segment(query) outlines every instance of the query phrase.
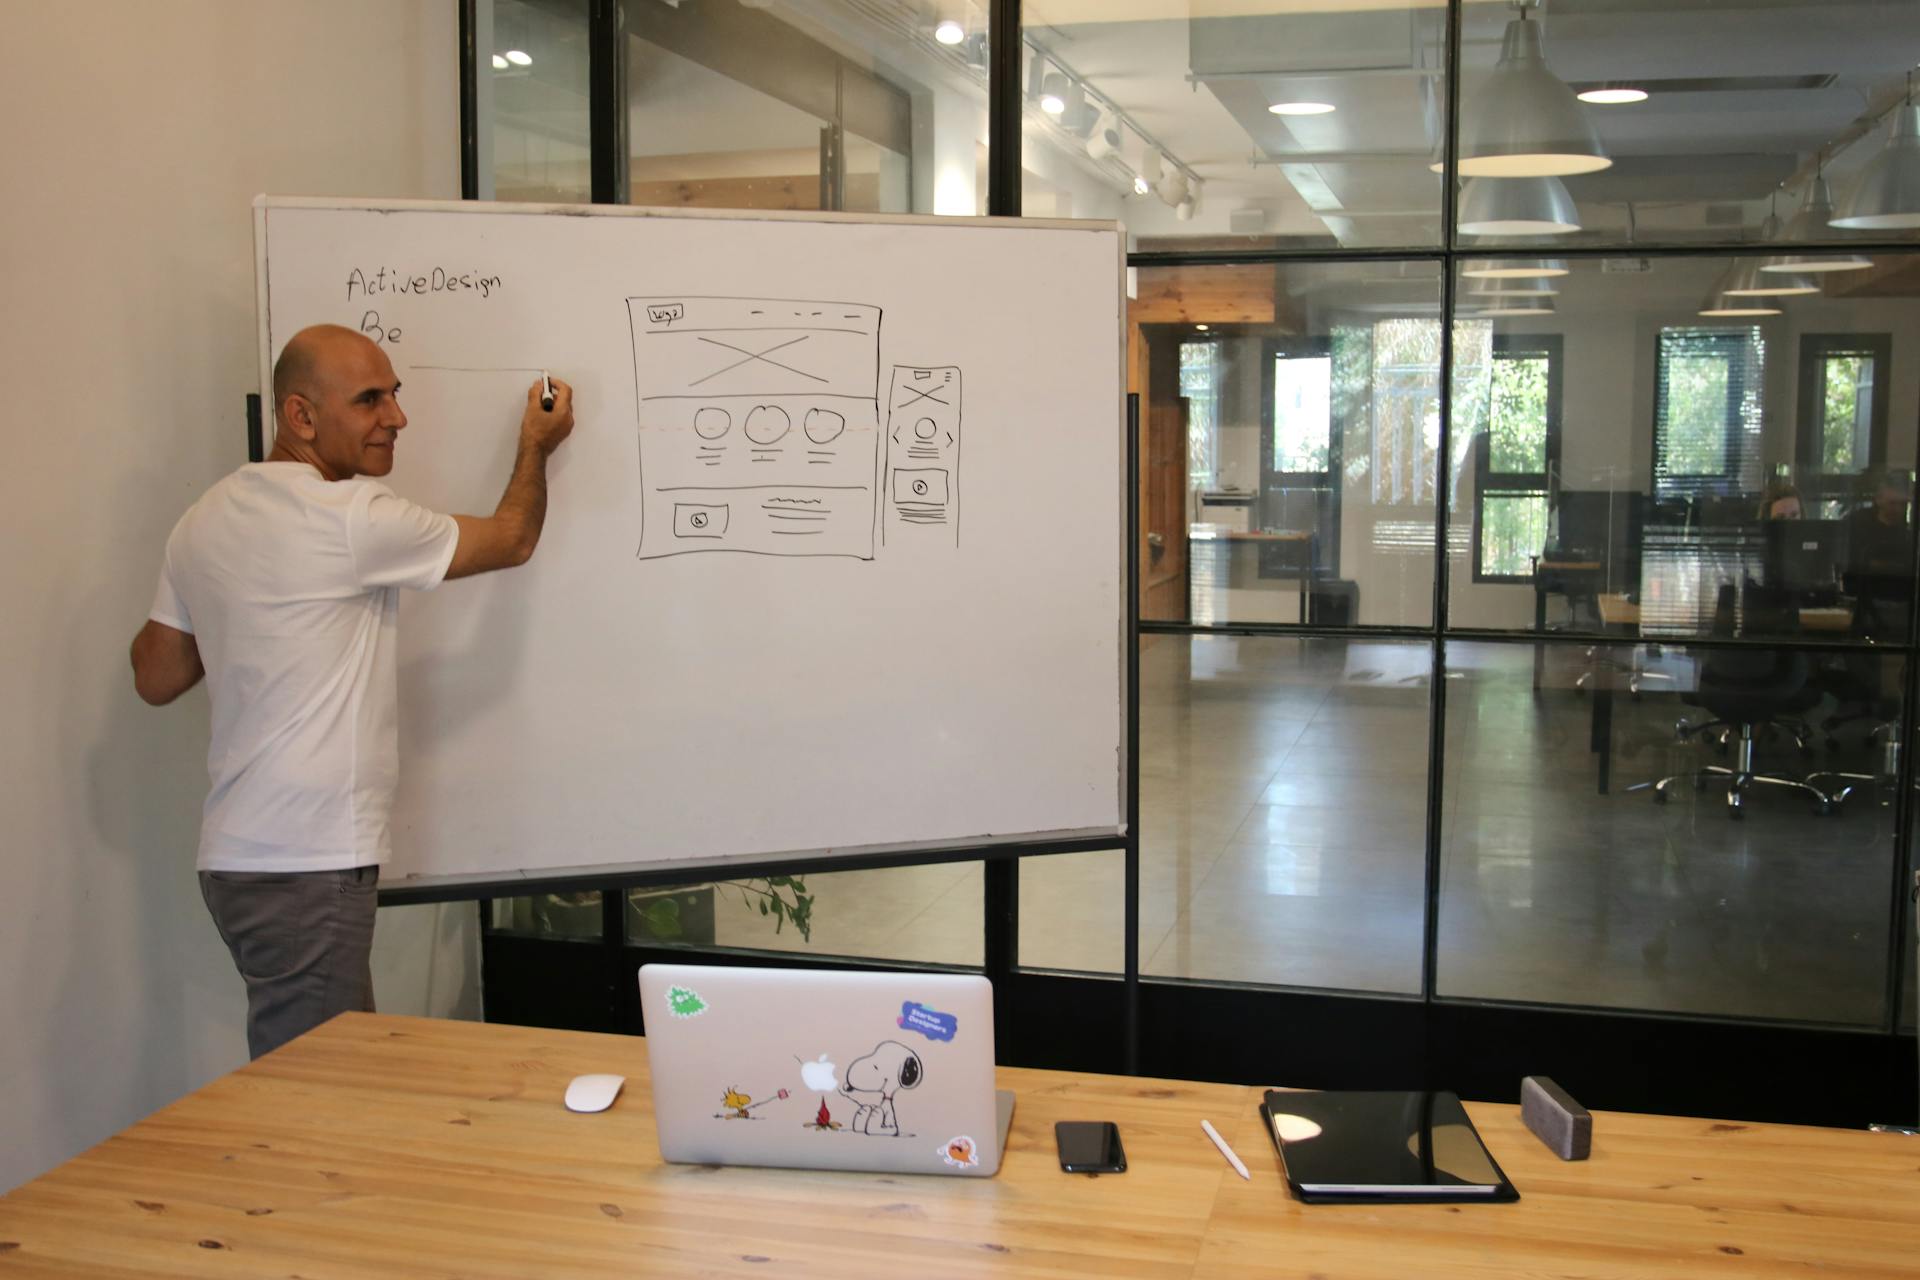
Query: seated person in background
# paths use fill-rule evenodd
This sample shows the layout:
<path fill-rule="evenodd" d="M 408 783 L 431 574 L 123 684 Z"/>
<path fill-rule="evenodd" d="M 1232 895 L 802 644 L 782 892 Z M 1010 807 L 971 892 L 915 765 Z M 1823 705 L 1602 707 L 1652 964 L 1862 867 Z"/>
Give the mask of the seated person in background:
<path fill-rule="evenodd" d="M 1759 509 L 1760 521 L 1803 519 L 1804 515 L 1802 502 L 1796 488 L 1783 480 L 1776 480 L 1769 483 Z"/>
<path fill-rule="evenodd" d="M 1913 561 L 1912 533 L 1908 518 L 1912 478 L 1904 472 L 1881 470 L 1876 476 L 1870 504 L 1846 516 L 1847 554 L 1846 589 L 1857 598 L 1856 631 L 1868 637 L 1886 640 L 1903 638 L 1912 591 Z"/>

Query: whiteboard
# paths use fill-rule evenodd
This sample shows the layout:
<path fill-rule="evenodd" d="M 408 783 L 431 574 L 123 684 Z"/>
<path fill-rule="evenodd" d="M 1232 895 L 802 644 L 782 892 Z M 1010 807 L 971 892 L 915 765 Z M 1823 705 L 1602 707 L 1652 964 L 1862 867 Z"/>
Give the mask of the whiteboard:
<path fill-rule="evenodd" d="M 1123 241 L 1116 223 L 696 212 L 599 207 L 407 202 L 365 203 L 260 197 L 255 203 L 261 385 L 270 405 L 271 360 L 297 329 L 334 322 L 374 335 L 394 363 L 408 417 L 388 485 L 444 512 L 490 514 L 509 476 L 526 385 L 544 367 L 575 385 L 577 429 L 552 459 L 546 530 L 530 565 L 403 595 L 400 616 L 400 779 L 390 878 L 534 877 L 597 867 L 695 866 L 1123 833 L 1126 772 Z"/>

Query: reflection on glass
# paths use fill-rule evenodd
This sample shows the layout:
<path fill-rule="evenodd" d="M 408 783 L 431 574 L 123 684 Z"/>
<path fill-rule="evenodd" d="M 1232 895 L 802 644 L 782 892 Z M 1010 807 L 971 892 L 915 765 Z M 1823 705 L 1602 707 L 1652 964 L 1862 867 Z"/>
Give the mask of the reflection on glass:
<path fill-rule="evenodd" d="M 893 1 L 803 0 L 779 5 L 730 3 L 662 4 L 655 0 L 625 0 L 630 202 L 680 207 L 907 212 L 973 215 L 984 212 L 986 38 L 984 6 L 957 6 L 943 17 L 930 7 Z"/>
<path fill-rule="evenodd" d="M 1430 647 L 1427 642 L 1158 635 L 1141 638 L 1141 964 L 1145 974 L 1305 987 L 1407 992 L 1418 990 L 1422 949 Z M 1022 964 L 1043 967 L 1117 970 L 1123 905 L 1120 853 L 1026 860 L 1022 870 Z"/>
<path fill-rule="evenodd" d="M 1440 393 L 1439 277 L 1435 264 L 1391 262 L 1141 268 L 1129 314 L 1134 387 L 1142 397 L 1143 527 L 1142 617 L 1207 623 L 1245 621 L 1339 625 L 1420 624 L 1431 612 Z"/>
<path fill-rule="evenodd" d="M 1821 286 L 1813 295 L 1740 299 L 1770 304 L 1775 315 L 1702 315 L 1701 297 L 1762 258 L 1574 259 L 1565 276 L 1500 278 L 1500 258 L 1468 263 L 1458 286 L 1463 297 L 1482 287 L 1553 289 L 1554 314 L 1512 317 L 1470 309 L 1454 324 L 1453 453 L 1449 461 L 1450 621 L 1462 627 L 1674 639 L 1704 637 L 1899 643 L 1913 594 L 1911 481 L 1920 434 L 1920 363 L 1920 329 L 1911 314 L 1920 256 L 1879 255 L 1861 272 L 1808 272 Z"/>
<path fill-rule="evenodd" d="M 1784 262 L 1795 245 L 1841 243 L 1858 236 L 1906 239 L 1920 234 L 1920 173 L 1920 110 L 1907 105 L 1906 75 L 1920 60 L 1920 27 L 1906 10 L 1864 0 L 1785 0 L 1743 7 L 1736 22 L 1719 0 L 1676 0 L 1652 6 L 1545 0 L 1538 4 L 1470 3 L 1462 5 L 1459 223 L 1463 247 L 1517 245 L 1517 237 L 1553 234 L 1555 242 L 1580 245 L 1701 244 L 1778 241 Z"/>
<path fill-rule="evenodd" d="M 602 896 L 598 890 L 562 892 L 545 892 L 527 896 L 491 900 L 488 927 L 495 931 L 535 937 L 596 941 L 603 936 Z"/>
<path fill-rule="evenodd" d="M 1890 842 L 1899 757 L 1887 738 L 1900 713 L 1905 660 L 1877 653 L 1548 642 L 1540 680 L 1533 643 L 1452 642 L 1447 647 L 1449 669 L 1438 981 L 1442 995 L 1872 1025 L 1884 1014 Z M 1727 799 L 1742 761 L 1748 773 L 1737 809 Z"/>
<path fill-rule="evenodd" d="M 1118 218 L 1144 249 L 1265 245 L 1434 246 L 1440 241 L 1441 180 L 1428 166 L 1440 152 L 1447 104 L 1445 6 L 1375 0 L 1256 0 L 1226 7 L 1150 0 L 1137 5 L 1075 4 L 1025 14 L 1023 212 L 1029 216 Z"/>
<path fill-rule="evenodd" d="M 588 97 L 588 38 L 586 4 L 543 4 L 528 0 L 483 0 L 477 7 L 477 129 L 482 172 L 478 175 L 481 199 L 559 203 L 584 203 L 591 198 Z"/>

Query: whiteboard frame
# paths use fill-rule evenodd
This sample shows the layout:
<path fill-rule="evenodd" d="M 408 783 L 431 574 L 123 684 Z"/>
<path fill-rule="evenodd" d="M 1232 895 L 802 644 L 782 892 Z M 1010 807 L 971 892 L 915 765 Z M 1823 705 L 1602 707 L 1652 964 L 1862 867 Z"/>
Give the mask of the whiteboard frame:
<path fill-rule="evenodd" d="M 383 905 L 472 900 L 539 892 L 688 883 L 713 873 L 731 878 L 961 861 L 994 861 L 1058 853 L 1109 851 L 1135 846 L 1138 785 L 1135 730 L 1139 710 L 1132 676 L 1137 660 L 1132 631 L 1138 585 L 1133 572 L 1131 524 L 1136 496 L 1129 490 L 1136 448 L 1127 410 L 1127 235 L 1117 220 L 676 208 L 620 205 L 274 196 L 260 193 L 252 200 L 259 387 L 266 423 L 274 423 L 278 408 L 272 395 L 273 354 L 269 330 L 268 213 L 276 208 L 366 212 L 603 217 L 1037 230 L 1113 234 L 1115 238 L 1116 349 L 1115 426 L 1122 438 L 1116 482 L 1116 574 L 1121 608 L 1115 622 L 1118 682 L 1116 690 L 1116 813 L 1114 826 L 1000 835 L 985 840 L 917 842 L 742 854 L 738 857 L 600 864 L 512 873 L 486 872 L 411 876 L 381 885 L 378 898 Z M 272 429 L 263 429 L 265 449 L 272 449 Z"/>

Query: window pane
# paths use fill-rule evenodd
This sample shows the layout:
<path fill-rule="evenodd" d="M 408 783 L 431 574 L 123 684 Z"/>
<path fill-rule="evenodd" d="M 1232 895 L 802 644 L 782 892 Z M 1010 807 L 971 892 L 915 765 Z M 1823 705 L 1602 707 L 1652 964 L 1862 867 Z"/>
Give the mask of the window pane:
<path fill-rule="evenodd" d="M 492 900 L 488 926 L 493 930 L 526 936 L 583 940 L 599 940 L 604 932 L 600 891 L 575 891 L 562 893 L 540 893 L 521 897 Z"/>
<path fill-rule="evenodd" d="M 557 203 L 587 202 L 590 198 L 587 7 L 585 3 L 538 3 L 533 0 L 482 0 L 477 6 L 477 125 L 480 159 L 479 198 Z"/>
<path fill-rule="evenodd" d="M 1416 626 L 1431 616 L 1439 406 L 1439 268 L 1432 262 L 1368 261 L 1138 268 L 1129 308 L 1129 384 L 1141 402 L 1141 615 L 1149 619 Z"/>
<path fill-rule="evenodd" d="M 1757 257 L 1715 255 L 1563 260 L 1491 255 L 1457 262 L 1453 408 L 1449 466 L 1449 621 L 1459 627 L 1681 642 L 1695 637 L 1882 644 L 1905 642 L 1915 579 L 1911 537 L 1912 476 L 1920 439 L 1920 331 L 1912 308 L 1920 254 L 1883 254 L 1866 258 L 1867 270 L 1826 272 L 1810 293 L 1727 295 L 1728 279 L 1753 275 Z M 1539 387 L 1543 363 L 1547 390 L 1543 451 Z M 1540 571 L 1531 577 L 1514 568 L 1537 557 Z"/>
<path fill-rule="evenodd" d="M 930 6 L 826 0 L 776 6 L 723 3 L 662 4 L 657 0 L 626 0 L 629 175 L 631 203 L 689 207 L 979 214 L 985 211 L 987 40 L 984 5 L 957 6 L 948 30 Z"/>
<path fill-rule="evenodd" d="M 1546 646 L 1545 679 L 1536 689 L 1533 645 L 1450 642 L 1438 985 L 1441 995 L 1873 1025 L 1883 1017 L 1897 755 L 1884 747 L 1899 713 L 1905 659 L 1878 654 L 1558 642 Z M 1740 810 L 1729 812 L 1727 769 L 1740 767 L 1745 749 L 1753 772 L 1782 780 L 1747 785 Z M 1828 814 L 1810 787 L 1843 801 Z M 1661 802 L 1651 784 L 1670 777 Z"/>
<path fill-rule="evenodd" d="M 1447 106 L 1445 6 L 1384 0 L 1254 0 L 1222 7 L 1163 0 L 1124 5 L 1072 0 L 1025 12 L 1023 210 L 1029 216 L 1118 218 L 1141 249 L 1278 245 L 1428 247 L 1440 243 L 1441 182 L 1429 164 L 1439 153 Z"/>
<path fill-rule="evenodd" d="M 1275 472 L 1326 473 L 1329 463 L 1332 425 L 1331 392 L 1331 361 L 1330 357 L 1300 358 L 1281 355 L 1274 359 L 1274 454 L 1272 468 Z"/>
<path fill-rule="evenodd" d="M 1869 448 L 1873 379 L 1871 358 L 1859 355 L 1837 355 L 1823 360 L 1821 414 L 1821 462 L 1823 471 L 1857 473 L 1866 465 Z"/>
<path fill-rule="evenodd" d="M 1899 214 L 1900 200 L 1869 200 L 1863 179 L 1887 150 L 1905 95 L 1904 74 L 1920 62 L 1920 30 L 1909 7 L 1858 0 L 1772 0 L 1730 8 L 1720 0 L 1673 0 L 1653 5 L 1552 0 L 1542 5 L 1462 4 L 1459 225 L 1465 245 L 1555 242 L 1580 245 L 1719 244 L 1791 238 L 1831 244 L 1859 233 L 1833 220 L 1864 214 Z M 1496 63 L 1515 44 L 1544 58 L 1545 77 L 1493 76 Z M 1873 235 L 1912 241 L 1920 232 L 1911 221 L 1866 226 Z M 1539 87 L 1543 80 L 1558 90 L 1557 104 Z"/>
<path fill-rule="evenodd" d="M 628 942 L 649 946 L 803 953 L 811 956 L 880 959 L 969 966 L 982 964 L 983 878 L 979 862 L 929 865 L 752 878 L 724 878 L 693 885 L 627 890 L 626 935 Z"/>
<path fill-rule="evenodd" d="M 1141 639 L 1141 954 L 1143 973 L 1171 977 L 1404 993 L 1418 991 L 1422 950 L 1430 645 L 1426 642 L 1156 635 Z M 1123 906 L 1121 854 L 1030 859 L 1022 866 L 1022 963 L 1043 967 L 1118 969 Z"/>
<path fill-rule="evenodd" d="M 1548 423 L 1548 359 L 1543 356 L 1494 359 L 1492 366 L 1489 424 L 1489 470 L 1498 473 L 1542 474 L 1546 471 Z"/>
<path fill-rule="evenodd" d="M 1532 573 L 1532 557 L 1538 554 L 1546 535 L 1548 511 L 1547 494 L 1543 491 L 1497 491 L 1486 494 L 1483 499 L 1481 534 L 1481 577 L 1526 577 Z"/>

